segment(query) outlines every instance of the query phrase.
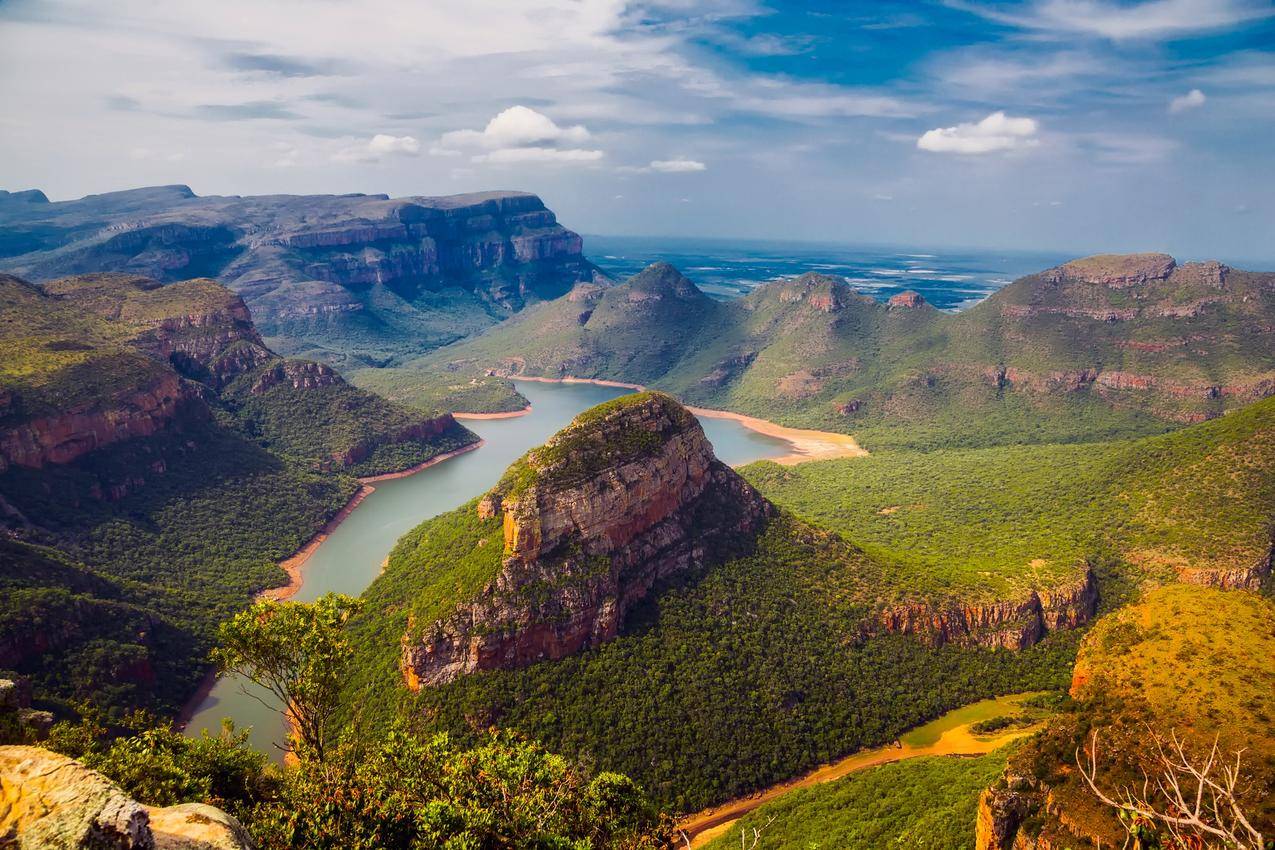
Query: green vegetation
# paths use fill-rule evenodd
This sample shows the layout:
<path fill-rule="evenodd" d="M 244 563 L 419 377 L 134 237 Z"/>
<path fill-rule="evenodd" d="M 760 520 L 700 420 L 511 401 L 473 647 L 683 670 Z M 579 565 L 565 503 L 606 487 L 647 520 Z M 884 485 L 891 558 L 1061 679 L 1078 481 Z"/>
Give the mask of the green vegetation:
<path fill-rule="evenodd" d="M 459 748 L 445 735 L 421 736 L 396 727 L 372 742 L 337 741 L 337 729 L 327 723 L 337 685 L 350 659 L 346 617 L 357 607 L 353 599 L 332 595 L 312 604 L 262 602 L 222 626 L 219 663 L 268 686 L 296 721 L 298 763 L 280 770 L 246 746 L 247 735 L 227 725 L 219 736 L 185 737 L 149 715 L 134 712 L 109 732 L 100 715 L 89 709 L 78 723 L 63 722 L 55 726 L 48 745 L 95 768 L 146 805 L 211 802 L 238 816 L 263 850 L 303 847 L 313 850 L 410 850 L 545 847 L 591 850 L 656 850 L 668 845 L 671 825 L 628 777 L 611 773 L 592 774 L 540 746 L 508 733 L 489 733 L 471 749 Z"/>
<path fill-rule="evenodd" d="M 352 651 L 344 636 L 346 621 L 359 607 L 359 601 L 345 595 L 327 594 L 311 605 L 262 599 L 218 627 L 218 645 L 211 654 L 221 673 L 237 674 L 273 696 L 282 707 L 290 725 L 292 750 L 322 761 L 331 744 L 338 739 L 340 730 L 332 723 L 341 682 L 347 674 Z"/>
<path fill-rule="evenodd" d="M 1105 788 L 1116 789 L 1128 783 L 1141 788 L 1143 769 L 1156 776 L 1154 736 L 1179 735 L 1193 758 L 1201 759 L 1216 737 L 1225 759 L 1241 749 L 1244 772 L 1240 801 L 1255 824 L 1269 835 L 1275 824 L 1275 676 L 1268 659 L 1275 656 L 1275 603 L 1259 594 L 1178 584 L 1153 589 L 1141 601 L 1102 619 L 1084 640 L 1077 661 L 1072 691 L 1077 700 L 1009 760 L 1011 771 L 1048 785 L 1055 804 L 1068 814 L 1065 826 L 1049 813 L 1039 813 L 1024 826 L 1030 834 L 1043 833 L 1059 846 L 1093 847 L 1100 838 L 1104 846 L 1117 846 L 1124 836 L 1113 811 L 1104 807 L 1084 786 L 1074 769 L 1076 751 L 1090 745 L 1092 731 L 1099 731 L 1099 772 Z"/>
<path fill-rule="evenodd" d="M 871 768 L 828 783 L 795 790 L 751 812 L 723 834 L 705 845 L 706 850 L 728 850 L 739 845 L 740 828 L 750 837 L 754 828 L 761 831 L 760 847 L 777 850 L 811 850 L 816 847 L 843 850 L 878 850 L 885 847 L 905 847 L 920 850 L 969 850 L 973 847 L 978 796 L 1005 768 L 1004 750 L 976 758 L 944 757 L 918 758 Z"/>
<path fill-rule="evenodd" d="M 770 499 L 817 524 L 839 532 L 893 565 L 892 574 L 909 589 L 924 594 L 957 592 L 973 598 L 997 597 L 1028 587 L 1043 587 L 1077 575 L 1085 562 L 1102 565 L 1109 574 L 1131 579 L 1172 579 L 1180 572 L 1254 568 L 1270 550 L 1275 484 L 1275 400 L 1265 400 L 1218 419 L 1162 436 L 1098 444 L 1040 446 L 918 453 L 880 453 L 869 457 L 809 463 L 787 468 L 771 463 L 752 464 L 743 474 Z"/>
<path fill-rule="evenodd" d="M 237 296 L 210 280 L 196 280 L 165 286 L 127 275 L 94 275 L 53 282 L 46 293 L 15 278 L 0 277 L 0 430 L 8 447 L 62 441 L 90 440 L 97 450 L 37 469 L 0 459 L 0 521 L 24 540 L 50 549 L 0 546 L 0 582 L 10 594 L 0 609 L 0 633 L 16 637 L 0 655 L 0 667 L 32 678 L 40 698 L 64 712 L 69 701 L 92 698 L 116 717 L 134 707 L 174 712 L 203 676 L 217 623 L 243 608 L 257 592 L 284 582 L 277 562 L 291 555 L 349 501 L 359 485 L 352 475 L 402 470 L 477 439 L 458 424 L 440 425 L 347 384 L 325 367 L 280 360 L 262 346 Z M 118 416 L 134 416 L 146 436 L 100 445 Z M 73 414 L 103 421 L 90 436 Z M 274 370 L 284 375 L 267 387 L 259 381 Z M 149 404 L 157 385 L 168 399 Z"/>
<path fill-rule="evenodd" d="M 1243 404 L 1248 390 L 1275 376 L 1275 355 L 1263 333 L 1275 312 L 1270 276 L 1231 270 L 1221 291 L 1203 266 L 1183 266 L 1171 278 L 1124 289 L 1035 275 L 1016 281 L 969 311 L 947 316 L 930 307 L 892 308 L 855 293 L 840 279 L 814 274 L 762 286 L 730 303 L 709 300 L 669 266 L 655 265 L 620 286 L 583 293 L 528 309 L 498 326 L 403 365 L 390 380 L 401 386 L 461 385 L 490 371 L 557 378 L 565 375 L 635 382 L 670 392 L 689 403 L 744 412 L 788 425 L 853 433 L 868 450 L 962 448 L 997 445 L 1087 442 L 1145 436 Z M 482 409 L 509 409 L 507 396 L 482 399 Z M 1242 389 L 1231 394 L 1209 389 L 1227 385 Z"/>
<path fill-rule="evenodd" d="M 437 434 L 433 425 L 422 427 L 422 415 L 388 402 L 375 394 L 339 382 L 319 387 L 298 387 L 283 381 L 264 391 L 249 391 L 260 373 L 254 372 L 231 383 L 222 397 L 233 412 L 238 429 L 276 453 L 313 466 L 341 469 L 353 475 L 371 476 L 410 468 L 435 456 L 476 441 L 475 435 L 456 423 L 449 423 Z"/>
<path fill-rule="evenodd" d="M 410 368 L 387 367 L 358 369 L 345 372 L 346 377 L 356 386 L 374 392 L 390 401 L 426 411 L 442 410 L 452 412 L 497 413 L 521 411 L 529 404 L 507 378 L 483 375 L 459 377 L 449 374 Z"/>
<path fill-rule="evenodd" d="M 837 538 L 784 516 L 772 522 L 753 555 L 728 562 L 686 583 L 666 588 L 630 618 L 621 637 L 581 655 L 520 670 L 480 673 L 413 695 L 404 687 L 397 661 L 410 616 L 424 621 L 450 609 L 468 591 L 447 572 L 459 554 L 494 551 L 488 571 L 496 569 L 497 524 L 483 524 L 470 507 L 423 524 L 400 544 L 383 574 L 365 593 L 366 608 L 350 622 L 356 657 L 344 700 L 346 715 L 362 735 L 374 737 L 402 715 L 468 740 L 491 723 L 517 731 L 573 757 L 633 776 L 665 806 L 688 811 L 755 789 L 860 748 L 894 740 L 901 732 L 953 708 L 999 693 L 1061 687 L 1067 679 L 1077 639 L 1074 633 L 1057 634 L 1025 652 L 972 650 L 950 646 L 935 651 L 908 637 L 860 638 L 860 624 L 883 578 L 880 566 Z M 442 594 L 453 585 L 462 589 L 450 599 Z M 481 570 L 465 581 L 483 582 Z"/>

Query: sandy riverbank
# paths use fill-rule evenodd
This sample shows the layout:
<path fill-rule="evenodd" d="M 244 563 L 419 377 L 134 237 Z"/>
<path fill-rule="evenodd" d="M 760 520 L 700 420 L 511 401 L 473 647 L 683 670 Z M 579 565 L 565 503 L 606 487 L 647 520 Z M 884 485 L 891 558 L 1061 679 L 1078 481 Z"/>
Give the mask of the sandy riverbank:
<path fill-rule="evenodd" d="M 869 453 L 850 435 L 787 427 L 763 419 L 727 411 L 688 406 L 689 410 L 699 416 L 734 420 L 750 430 L 787 441 L 794 447 L 791 453 L 771 460 L 777 463 L 789 466 L 812 460 L 824 460 L 836 458 L 865 456 Z M 514 376 L 509 379 L 545 383 L 584 383 L 610 387 L 643 391 L 647 388 L 641 385 L 600 379 L 586 379 L 569 376 L 559 379 L 540 377 Z M 501 414 L 486 414 L 493 417 Z M 466 414 L 453 414 L 458 417 Z"/>
<path fill-rule="evenodd" d="M 682 820 L 677 827 L 691 842 L 692 849 L 700 847 L 731 830 L 740 818 L 762 805 L 797 789 L 835 780 L 866 768 L 922 756 L 975 756 L 989 753 L 1014 740 L 1036 732 L 1041 728 L 1041 724 L 1015 729 L 994 736 L 975 736 L 970 729 L 975 720 L 942 731 L 935 742 L 922 745 L 908 743 L 906 734 L 901 746 L 891 745 L 857 752 L 841 760 L 825 765 L 798 779 L 776 785 L 760 793 L 711 808 Z M 1013 705 L 1028 695 L 1017 695 L 999 700 Z"/>
<path fill-rule="evenodd" d="M 361 502 L 375 491 L 374 483 L 410 476 L 432 466 L 464 453 L 478 449 L 484 443 L 480 440 L 455 450 L 438 455 L 407 470 L 360 478 L 360 488 L 339 512 L 335 515 L 293 555 L 278 564 L 287 573 L 288 581 L 285 585 L 261 591 L 257 598 L 279 600 L 291 598 L 299 591 L 303 583 L 303 565 L 319 547 L 354 510 Z"/>
<path fill-rule="evenodd" d="M 514 411 L 491 413 L 478 413 L 456 412 L 451 413 L 454 419 L 461 420 L 494 420 L 515 418 L 523 416 L 532 412 L 532 405 L 528 404 L 524 409 Z"/>

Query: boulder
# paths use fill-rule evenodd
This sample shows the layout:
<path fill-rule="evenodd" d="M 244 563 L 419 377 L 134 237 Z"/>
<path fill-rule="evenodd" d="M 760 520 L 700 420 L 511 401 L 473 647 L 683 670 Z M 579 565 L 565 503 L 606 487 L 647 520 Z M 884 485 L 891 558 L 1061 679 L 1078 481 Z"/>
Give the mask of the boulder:
<path fill-rule="evenodd" d="M 22 850 L 252 850 L 253 845 L 245 829 L 234 817 L 209 805 L 187 804 L 164 808 L 146 808 L 96 771 L 71 758 L 36 746 L 0 746 L 0 847 Z"/>

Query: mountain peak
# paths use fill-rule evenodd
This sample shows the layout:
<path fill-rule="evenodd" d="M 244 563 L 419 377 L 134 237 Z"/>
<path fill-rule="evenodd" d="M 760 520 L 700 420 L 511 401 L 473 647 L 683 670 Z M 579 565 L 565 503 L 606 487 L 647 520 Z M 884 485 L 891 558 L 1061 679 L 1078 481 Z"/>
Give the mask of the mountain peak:
<path fill-rule="evenodd" d="M 921 294 L 913 290 L 906 290 L 890 297 L 887 302 L 887 306 L 891 309 L 916 309 L 927 305 L 928 303 Z"/>
<path fill-rule="evenodd" d="M 661 261 L 650 265 L 628 280 L 630 292 L 649 297 L 672 297 L 686 299 L 698 299 L 707 297 L 672 264 Z"/>
<path fill-rule="evenodd" d="M 1071 280 L 1120 288 L 1168 278 L 1177 265 L 1175 259 L 1169 255 L 1161 253 L 1135 253 L 1131 254 L 1101 254 L 1073 260 L 1047 272 L 1046 277 L 1052 281 Z"/>

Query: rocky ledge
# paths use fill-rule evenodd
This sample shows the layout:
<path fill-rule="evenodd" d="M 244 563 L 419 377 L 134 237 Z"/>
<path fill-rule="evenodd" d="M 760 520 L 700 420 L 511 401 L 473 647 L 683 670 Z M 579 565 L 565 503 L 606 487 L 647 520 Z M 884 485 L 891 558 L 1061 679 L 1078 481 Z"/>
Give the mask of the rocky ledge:
<path fill-rule="evenodd" d="M 920 603 L 892 607 L 883 611 L 876 622 L 869 624 L 869 632 L 915 634 L 935 646 L 950 644 L 1019 650 L 1035 645 L 1050 632 L 1075 628 L 1089 621 L 1097 609 L 1098 588 L 1092 571 L 1087 565 L 1081 578 L 1052 588 L 1031 591 L 1021 599 L 983 604 L 959 604 L 939 605 Z"/>
<path fill-rule="evenodd" d="M 140 804 L 107 779 L 71 758 L 34 746 L 4 746 L 0 748 L 0 847 L 54 850 L 251 850 L 253 845 L 242 825 L 232 816 L 214 807 L 198 804 L 186 804 L 164 808 L 151 808 Z"/>
<path fill-rule="evenodd" d="M 539 660 L 562 658 L 617 636 L 629 610 L 663 580 L 747 551 L 774 508 L 730 468 L 716 459 L 696 418 L 669 396 L 650 392 L 619 398 L 582 414 L 570 426 L 514 465 L 476 507 L 483 518 L 502 518 L 504 549 L 501 571 L 474 600 L 461 604 L 453 614 L 404 637 L 401 666 L 410 688 L 442 684 L 477 670 L 521 667 Z"/>

